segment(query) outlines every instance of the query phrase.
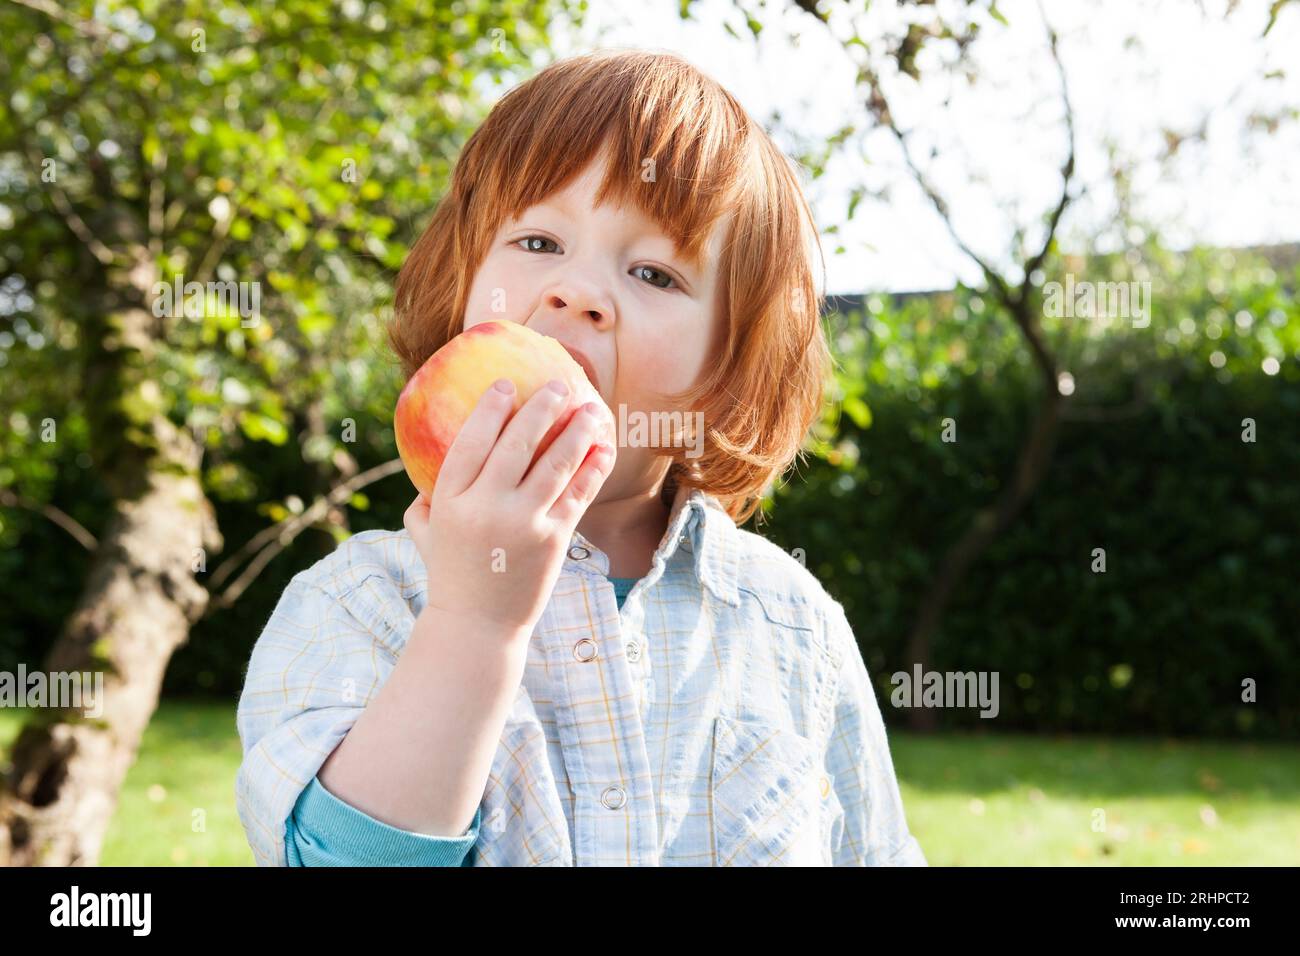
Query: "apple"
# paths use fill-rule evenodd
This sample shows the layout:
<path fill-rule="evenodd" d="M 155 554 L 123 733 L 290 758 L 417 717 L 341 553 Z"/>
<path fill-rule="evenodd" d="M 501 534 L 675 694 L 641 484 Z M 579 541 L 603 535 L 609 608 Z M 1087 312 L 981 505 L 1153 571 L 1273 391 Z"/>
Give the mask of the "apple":
<path fill-rule="evenodd" d="M 507 420 L 537 391 L 554 379 L 562 379 L 571 390 L 564 410 L 544 436 L 530 464 L 535 463 L 582 405 L 593 400 L 605 411 L 605 422 L 598 439 L 616 445 L 612 414 L 584 370 L 559 341 L 536 332 L 516 322 L 495 320 L 479 323 L 462 332 L 433 354 L 408 381 L 397 400 L 394 418 L 396 445 L 408 475 L 419 492 L 431 492 L 450 445 L 484 392 L 503 376 L 515 384 L 514 405 Z"/>

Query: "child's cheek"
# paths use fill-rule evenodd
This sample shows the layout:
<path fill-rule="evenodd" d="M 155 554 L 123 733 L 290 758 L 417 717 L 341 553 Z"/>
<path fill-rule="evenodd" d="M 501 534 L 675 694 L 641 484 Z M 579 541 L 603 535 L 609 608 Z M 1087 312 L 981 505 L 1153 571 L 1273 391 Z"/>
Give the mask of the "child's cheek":
<path fill-rule="evenodd" d="M 690 335 L 682 335 L 679 328 L 676 335 L 653 336 L 652 340 L 635 349 L 636 361 L 628 364 L 628 371 L 635 375 L 638 385 L 637 391 L 648 394 L 681 392 L 694 384 L 702 366 L 703 344 L 695 341 Z"/>
<path fill-rule="evenodd" d="M 461 329 L 486 321 L 493 320 L 523 322 L 527 317 L 528 292 L 518 280 L 510 281 L 508 270 L 488 265 L 476 276 L 466 303 L 466 311 Z"/>

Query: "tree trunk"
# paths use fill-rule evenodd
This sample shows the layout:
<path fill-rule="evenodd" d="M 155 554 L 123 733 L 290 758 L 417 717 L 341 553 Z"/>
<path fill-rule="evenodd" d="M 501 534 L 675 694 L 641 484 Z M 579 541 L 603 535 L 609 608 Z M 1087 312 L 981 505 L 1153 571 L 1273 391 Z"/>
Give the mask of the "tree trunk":
<path fill-rule="evenodd" d="M 147 490 L 136 500 L 120 501 L 96 552 L 81 601 L 45 662 L 46 673 L 103 672 L 102 714 L 96 719 L 83 717 L 80 710 L 38 712 L 24 727 L 14 747 L 11 773 L 0 795 L 0 865 L 96 865 L 123 780 L 136 755 L 144 731 L 157 705 L 164 670 L 173 652 L 187 639 L 190 623 L 207 602 L 207 593 L 190 572 L 197 549 L 214 543 L 205 533 L 210 509 L 194 476 L 155 472 L 146 476 Z"/>
<path fill-rule="evenodd" d="M 221 549 L 213 510 L 203 493 L 198 474 L 203 451 L 191 434 L 170 422 L 156 380 L 155 354 L 165 331 L 145 306 L 152 283 L 153 264 L 141 250 L 128 274 L 109 275 L 101 306 L 87 321 L 84 400 L 94 442 L 93 457 L 115 502 L 110 520 L 99 541 L 81 598 L 45 661 L 47 675 L 72 672 L 102 674 L 101 715 L 89 718 L 82 708 L 32 710 L 14 745 L 12 767 L 0 784 L 0 865 L 96 865 L 122 783 L 156 706 L 166 665 L 207 603 L 208 591 L 194 578 L 200 556 Z"/>
<path fill-rule="evenodd" d="M 937 572 L 922 599 L 907 642 L 905 660 L 909 664 L 920 664 L 923 672 L 928 671 L 931 659 L 932 641 L 954 592 L 975 562 L 997 538 L 1011 526 L 1034 494 L 1046 472 L 1054 450 L 1061 411 L 1061 397 L 1053 384 L 1052 391 L 1045 391 L 1032 428 L 1019 454 L 1014 470 L 994 504 L 978 511 L 959 539 L 945 552 Z M 913 707 L 908 711 L 906 724 L 913 732 L 934 732 L 938 727 L 937 714 L 929 708 Z"/>

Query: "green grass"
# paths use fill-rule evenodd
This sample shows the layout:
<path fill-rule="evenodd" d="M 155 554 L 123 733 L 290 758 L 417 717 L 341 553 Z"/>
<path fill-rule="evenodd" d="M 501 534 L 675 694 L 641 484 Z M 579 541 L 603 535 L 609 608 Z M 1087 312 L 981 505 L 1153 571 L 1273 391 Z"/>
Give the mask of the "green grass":
<path fill-rule="evenodd" d="M 254 860 L 235 809 L 234 780 L 242 755 L 235 723 L 235 704 L 223 701 L 165 701 L 146 730 L 138 758 L 129 771 L 99 861 L 104 865 L 254 865 Z M 19 728 L 21 712 L 0 709 L 0 751 L 5 752 Z"/>
<path fill-rule="evenodd" d="M 1165 866 L 1296 865 L 1300 862 L 1300 748 L 1286 745 L 1125 738 L 956 735 L 921 737 L 894 732 L 889 738 L 908 820 L 931 865 L 1074 865 Z"/>
<path fill-rule="evenodd" d="M 1300 748 L 1294 746 L 1133 739 L 971 735 L 914 736 L 896 730 L 889 737 L 909 824 L 932 865 L 1295 865 L 1300 862 Z M 241 758 L 232 702 L 167 701 L 150 724 L 138 758 L 128 775 L 101 859 L 103 865 L 253 865 L 234 806 L 234 776 Z M 0 709 L 0 749 L 6 750 L 18 729 L 22 712 Z"/>

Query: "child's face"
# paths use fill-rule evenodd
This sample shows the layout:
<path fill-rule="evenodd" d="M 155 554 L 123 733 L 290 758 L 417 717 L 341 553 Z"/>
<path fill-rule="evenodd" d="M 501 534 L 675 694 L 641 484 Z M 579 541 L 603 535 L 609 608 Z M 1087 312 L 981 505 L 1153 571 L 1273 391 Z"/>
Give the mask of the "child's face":
<path fill-rule="evenodd" d="M 631 436 L 634 413 L 690 410 L 667 408 L 659 394 L 683 390 L 697 383 L 720 318 L 715 307 L 718 259 L 727 220 L 719 221 L 707 246 L 703 265 L 696 269 L 675 254 L 672 240 L 637 209 L 591 206 L 604 169 L 595 161 L 564 189 L 502 224 L 474 278 L 467 301 L 464 329 L 488 320 L 512 320 L 586 354 L 596 377 L 595 385 L 614 414 L 616 425 L 625 414 Z M 655 448 L 624 446 L 621 434 L 616 468 L 602 489 L 602 500 L 635 490 L 635 478 L 651 472 Z"/>

